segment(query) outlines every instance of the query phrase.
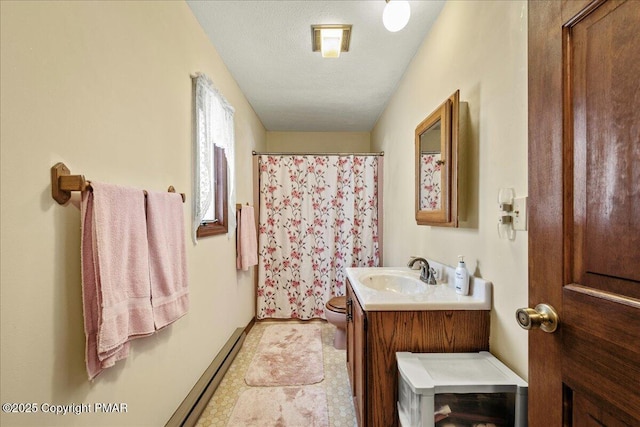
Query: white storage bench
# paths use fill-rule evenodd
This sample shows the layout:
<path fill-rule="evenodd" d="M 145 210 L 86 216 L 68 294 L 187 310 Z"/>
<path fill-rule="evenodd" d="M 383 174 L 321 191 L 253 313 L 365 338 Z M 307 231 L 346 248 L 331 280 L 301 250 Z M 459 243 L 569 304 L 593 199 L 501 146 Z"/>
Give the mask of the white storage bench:
<path fill-rule="evenodd" d="M 401 427 L 441 427 L 445 426 L 468 427 L 480 426 L 511 427 L 527 427 L 527 383 L 509 369 L 489 352 L 469 353 L 420 353 L 396 352 L 399 376 L 398 409 Z"/>

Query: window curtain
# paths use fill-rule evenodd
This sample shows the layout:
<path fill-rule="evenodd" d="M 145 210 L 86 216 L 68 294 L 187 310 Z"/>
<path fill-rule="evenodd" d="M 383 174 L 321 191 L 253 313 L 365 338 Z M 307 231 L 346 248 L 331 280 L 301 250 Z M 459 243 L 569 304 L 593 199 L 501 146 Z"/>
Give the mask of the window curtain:
<path fill-rule="evenodd" d="M 378 226 L 378 156 L 266 155 L 260 155 L 259 162 L 260 190 L 258 287 L 257 292 L 257 318 L 296 318 L 300 319 L 325 318 L 324 307 L 331 297 L 345 294 L 345 267 L 378 266 L 380 256 Z"/>
<path fill-rule="evenodd" d="M 214 178 L 213 163 L 214 145 L 223 148 L 227 159 L 228 205 L 229 212 L 228 219 L 228 230 L 235 230 L 235 193 L 234 152 L 235 146 L 234 123 L 234 109 L 215 88 L 209 78 L 203 74 L 199 74 L 194 78 L 195 106 L 194 116 L 195 146 L 195 163 L 194 184 L 195 195 L 193 203 L 193 214 L 192 235 L 194 243 L 197 243 L 196 232 L 203 220 L 204 216 L 214 199 L 212 192 Z"/>

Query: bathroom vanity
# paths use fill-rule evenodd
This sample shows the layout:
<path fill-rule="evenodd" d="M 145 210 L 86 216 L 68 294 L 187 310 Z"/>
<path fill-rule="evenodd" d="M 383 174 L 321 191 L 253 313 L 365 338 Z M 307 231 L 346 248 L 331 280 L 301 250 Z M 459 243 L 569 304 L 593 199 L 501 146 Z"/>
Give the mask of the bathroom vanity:
<path fill-rule="evenodd" d="M 491 299 L 491 283 L 475 278 L 472 282 L 472 295 L 464 296 L 456 295 L 451 284 L 426 285 L 418 279 L 418 273 L 409 269 L 395 268 L 347 268 L 347 365 L 358 425 L 362 427 L 376 426 L 385 427 L 398 425 L 397 400 L 398 386 L 396 358 L 395 353 L 400 351 L 421 353 L 430 352 L 469 352 L 488 351 Z"/>

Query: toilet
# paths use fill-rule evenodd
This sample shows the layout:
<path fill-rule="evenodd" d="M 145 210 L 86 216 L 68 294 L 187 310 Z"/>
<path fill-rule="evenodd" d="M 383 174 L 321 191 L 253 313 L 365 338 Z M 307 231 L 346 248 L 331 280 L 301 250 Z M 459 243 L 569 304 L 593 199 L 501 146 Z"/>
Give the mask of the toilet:
<path fill-rule="evenodd" d="M 330 299 L 325 306 L 325 312 L 326 320 L 337 328 L 334 337 L 334 347 L 341 350 L 346 348 L 346 327 L 347 323 L 346 314 L 346 296 L 337 296 Z"/>

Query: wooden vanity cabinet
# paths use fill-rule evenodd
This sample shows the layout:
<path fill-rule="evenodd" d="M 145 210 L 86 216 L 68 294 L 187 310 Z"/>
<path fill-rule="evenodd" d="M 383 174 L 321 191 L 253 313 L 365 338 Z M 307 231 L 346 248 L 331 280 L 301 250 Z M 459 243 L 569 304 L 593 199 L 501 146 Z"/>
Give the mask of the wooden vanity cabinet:
<path fill-rule="evenodd" d="M 476 352 L 489 350 L 490 310 L 406 311 L 364 311 L 350 283 L 347 279 L 347 366 L 358 427 L 391 427 L 399 425 L 397 412 L 398 374 L 395 353 L 399 351 L 418 352 Z"/>

